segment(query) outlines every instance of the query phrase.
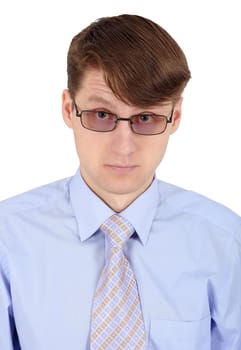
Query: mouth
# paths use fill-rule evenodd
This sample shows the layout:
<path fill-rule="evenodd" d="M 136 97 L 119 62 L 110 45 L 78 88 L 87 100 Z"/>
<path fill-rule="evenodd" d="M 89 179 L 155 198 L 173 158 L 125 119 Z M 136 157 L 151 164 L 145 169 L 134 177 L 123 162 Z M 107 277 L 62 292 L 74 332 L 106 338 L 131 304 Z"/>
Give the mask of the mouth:
<path fill-rule="evenodd" d="M 114 172 L 121 173 L 129 173 L 133 171 L 140 166 L 136 165 L 130 165 L 114 164 L 106 164 L 105 166 L 110 170 Z"/>

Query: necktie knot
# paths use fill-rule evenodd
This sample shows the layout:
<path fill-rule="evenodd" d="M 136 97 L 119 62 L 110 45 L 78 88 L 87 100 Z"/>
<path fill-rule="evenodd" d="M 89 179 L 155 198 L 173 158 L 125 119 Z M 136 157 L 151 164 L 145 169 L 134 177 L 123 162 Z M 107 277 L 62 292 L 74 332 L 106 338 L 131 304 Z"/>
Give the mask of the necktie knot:
<path fill-rule="evenodd" d="M 134 227 L 128 222 L 128 220 L 121 216 L 117 214 L 114 214 L 103 223 L 100 228 L 109 237 L 111 245 L 114 247 L 117 247 L 122 248 L 127 239 L 132 235 L 134 231 Z"/>

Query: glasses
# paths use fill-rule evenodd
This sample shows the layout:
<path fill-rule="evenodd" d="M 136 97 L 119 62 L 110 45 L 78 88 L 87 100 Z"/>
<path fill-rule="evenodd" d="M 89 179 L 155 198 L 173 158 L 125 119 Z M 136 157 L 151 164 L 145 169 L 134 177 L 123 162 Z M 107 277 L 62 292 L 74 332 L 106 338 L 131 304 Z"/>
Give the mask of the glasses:
<path fill-rule="evenodd" d="M 89 130 L 97 132 L 111 132 L 116 128 L 119 121 L 128 121 L 130 126 L 133 133 L 141 135 L 156 135 L 164 133 L 167 127 L 167 124 L 172 122 L 172 120 L 174 109 L 174 104 L 169 116 L 162 115 L 151 113 L 142 113 L 134 115 L 128 118 L 123 118 L 113 113 L 100 110 L 79 110 L 75 102 L 74 101 L 74 105 L 76 113 L 76 117 L 79 117 L 83 127 Z"/>

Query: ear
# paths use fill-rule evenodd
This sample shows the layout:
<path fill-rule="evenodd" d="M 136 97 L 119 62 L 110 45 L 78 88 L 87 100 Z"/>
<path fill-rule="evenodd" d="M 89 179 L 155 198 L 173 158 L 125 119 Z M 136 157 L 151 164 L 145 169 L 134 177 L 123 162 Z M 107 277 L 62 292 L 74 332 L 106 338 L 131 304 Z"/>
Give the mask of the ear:
<path fill-rule="evenodd" d="M 170 130 L 170 134 L 174 133 L 178 128 L 181 120 L 182 112 L 182 105 L 183 97 L 180 97 L 175 104 L 174 109 L 173 116 L 173 120 L 171 124 Z"/>
<path fill-rule="evenodd" d="M 67 89 L 65 89 L 62 94 L 62 115 L 65 123 L 69 128 L 73 128 L 73 122 L 72 118 L 73 110 L 73 102 L 69 92 Z"/>

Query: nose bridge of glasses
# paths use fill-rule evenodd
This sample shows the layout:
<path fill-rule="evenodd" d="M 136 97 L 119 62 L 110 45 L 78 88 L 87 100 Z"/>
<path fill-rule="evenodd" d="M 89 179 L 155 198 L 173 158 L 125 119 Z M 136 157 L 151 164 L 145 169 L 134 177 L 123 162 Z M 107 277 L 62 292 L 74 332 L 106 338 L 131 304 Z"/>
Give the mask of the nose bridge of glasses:
<path fill-rule="evenodd" d="M 123 117 L 117 117 L 115 121 L 116 123 L 116 124 L 120 121 L 126 121 L 130 123 L 131 125 L 133 122 L 132 117 L 127 118 Z"/>

